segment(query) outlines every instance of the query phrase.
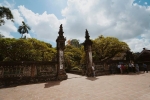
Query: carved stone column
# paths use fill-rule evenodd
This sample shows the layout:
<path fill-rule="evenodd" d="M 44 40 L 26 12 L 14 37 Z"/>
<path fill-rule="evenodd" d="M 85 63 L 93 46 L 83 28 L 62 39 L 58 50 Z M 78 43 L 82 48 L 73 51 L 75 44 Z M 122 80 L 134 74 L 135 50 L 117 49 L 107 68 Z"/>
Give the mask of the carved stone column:
<path fill-rule="evenodd" d="M 67 76 L 64 67 L 65 69 L 64 64 L 64 55 L 65 43 L 66 39 L 63 35 L 64 31 L 63 33 L 63 28 L 61 23 L 60 28 L 58 33 L 59 35 L 56 40 L 57 44 L 57 64 L 58 62 L 57 67 L 57 79 L 59 80 L 63 80 L 67 79 Z"/>
<path fill-rule="evenodd" d="M 86 59 L 85 57 L 86 61 L 85 64 L 86 62 L 86 75 L 89 77 L 93 75 L 92 66 L 93 63 L 92 58 L 92 46 L 93 42 L 88 38 L 90 37 L 88 31 L 86 30 L 85 34 L 85 38 L 86 40 L 84 42 L 84 48 L 86 56 L 85 55 Z"/>

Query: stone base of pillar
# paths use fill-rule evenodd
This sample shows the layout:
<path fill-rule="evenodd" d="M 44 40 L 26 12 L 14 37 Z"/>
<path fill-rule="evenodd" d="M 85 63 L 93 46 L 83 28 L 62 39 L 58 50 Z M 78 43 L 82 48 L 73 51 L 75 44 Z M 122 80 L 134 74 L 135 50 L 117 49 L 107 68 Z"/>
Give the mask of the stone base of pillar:
<path fill-rule="evenodd" d="M 63 70 L 60 70 L 57 77 L 57 80 L 65 80 L 69 77 L 65 74 L 67 73 Z"/>
<path fill-rule="evenodd" d="M 93 70 L 91 68 L 87 68 L 87 71 L 86 76 L 89 77 L 93 77 Z"/>

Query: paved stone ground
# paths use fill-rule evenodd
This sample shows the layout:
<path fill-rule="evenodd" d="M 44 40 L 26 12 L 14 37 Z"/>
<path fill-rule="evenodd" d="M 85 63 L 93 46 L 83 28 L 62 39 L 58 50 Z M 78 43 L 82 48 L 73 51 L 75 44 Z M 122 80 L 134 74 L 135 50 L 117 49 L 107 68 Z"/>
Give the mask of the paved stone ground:
<path fill-rule="evenodd" d="M 88 78 L 84 76 L 81 76 L 72 74 L 68 74 L 68 79 L 63 81 L 50 82 L 46 83 L 34 84 L 18 86 L 17 87 L 5 88 L 0 89 L 0 100 L 150 100 L 150 73 L 145 73 L 143 74 L 123 75 L 113 75 L 99 76 L 95 78 L 92 77 Z"/>

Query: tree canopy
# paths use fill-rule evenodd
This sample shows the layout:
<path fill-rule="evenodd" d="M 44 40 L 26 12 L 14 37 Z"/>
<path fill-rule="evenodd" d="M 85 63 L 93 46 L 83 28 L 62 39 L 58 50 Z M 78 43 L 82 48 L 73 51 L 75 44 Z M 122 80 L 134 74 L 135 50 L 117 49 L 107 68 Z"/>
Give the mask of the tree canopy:
<path fill-rule="evenodd" d="M 3 38 L 1 39 L 0 40 L 0 52 L 1 60 L 5 61 L 9 60 L 16 61 L 51 61 L 56 54 L 56 50 L 53 48 L 52 48 L 51 44 L 46 43 L 42 41 L 40 41 L 36 39 L 13 39 L 7 38 Z"/>
<path fill-rule="evenodd" d="M 121 41 L 118 41 L 120 40 L 114 37 L 109 37 L 99 36 L 99 37 L 91 41 L 93 41 L 92 49 L 93 57 L 93 61 L 104 61 L 110 58 L 112 58 L 121 53 L 125 53 L 126 51 L 130 50 L 130 49 L 126 43 Z M 73 42 L 72 44 L 70 39 L 67 43 L 65 51 L 64 50 L 65 56 L 65 63 L 68 70 L 69 68 L 69 70 L 73 68 L 74 68 L 78 67 L 79 69 L 81 64 L 85 64 L 85 54 L 84 47 L 83 45 L 77 46 L 75 45 L 78 45 L 77 40 L 78 39 L 73 39 Z"/>
<path fill-rule="evenodd" d="M 65 64 L 68 70 L 69 70 L 75 67 L 79 67 L 80 66 L 80 62 L 82 53 L 80 49 L 80 48 L 75 47 L 70 45 L 67 45 L 65 48 L 64 54 L 65 56 Z"/>
<path fill-rule="evenodd" d="M 12 19 L 14 19 L 13 15 L 10 9 L 9 8 L 0 6 L 0 27 L 2 24 L 6 24 L 5 23 L 4 17 L 5 18 L 8 20 L 15 21 Z"/>
<path fill-rule="evenodd" d="M 78 48 L 80 47 L 79 42 L 80 41 L 76 39 L 72 39 L 71 41 L 71 45 Z"/>
<path fill-rule="evenodd" d="M 117 54 L 121 52 L 126 52 L 127 50 L 131 50 L 130 49 L 126 43 L 118 40 L 117 38 L 113 37 L 106 37 L 100 36 L 94 40 L 93 41 L 93 46 L 92 48 L 94 60 L 100 60 L 98 61 L 106 60 L 113 57 Z"/>
<path fill-rule="evenodd" d="M 67 41 L 67 45 L 69 45 L 73 46 L 77 48 L 80 48 L 79 40 L 75 39 L 72 39 Z"/>

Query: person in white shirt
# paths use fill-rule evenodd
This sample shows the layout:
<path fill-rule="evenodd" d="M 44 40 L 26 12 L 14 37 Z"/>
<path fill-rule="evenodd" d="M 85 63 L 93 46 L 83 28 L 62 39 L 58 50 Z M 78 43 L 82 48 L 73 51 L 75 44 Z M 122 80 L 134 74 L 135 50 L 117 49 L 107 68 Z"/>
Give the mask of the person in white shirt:
<path fill-rule="evenodd" d="M 121 67 L 121 65 L 119 63 L 118 66 L 119 70 Z"/>
<path fill-rule="evenodd" d="M 135 68 L 134 63 L 131 63 L 132 68 L 131 66 L 132 70 L 132 72 L 136 73 L 134 72 L 136 72 Z"/>
<path fill-rule="evenodd" d="M 121 66 L 121 64 L 118 64 L 117 68 L 118 66 L 118 72 L 121 73 L 122 73 Z"/>
<path fill-rule="evenodd" d="M 92 64 L 92 68 L 94 77 L 95 77 L 95 69 L 93 65 Z"/>

